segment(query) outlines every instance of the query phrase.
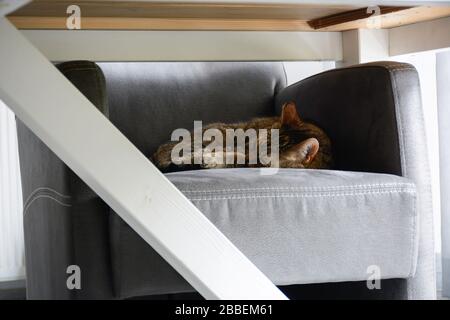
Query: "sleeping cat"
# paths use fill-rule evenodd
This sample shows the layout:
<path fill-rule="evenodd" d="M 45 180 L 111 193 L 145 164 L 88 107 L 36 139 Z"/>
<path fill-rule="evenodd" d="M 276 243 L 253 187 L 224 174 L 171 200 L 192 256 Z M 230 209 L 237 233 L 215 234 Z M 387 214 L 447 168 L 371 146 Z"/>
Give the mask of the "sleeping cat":
<path fill-rule="evenodd" d="M 202 133 L 209 129 L 213 129 L 222 134 L 223 140 L 227 136 L 226 131 L 230 129 L 237 130 L 241 129 L 245 131 L 249 129 L 255 129 L 257 133 L 261 129 L 267 129 L 267 135 L 257 134 L 255 143 L 259 146 L 263 143 L 267 144 L 267 150 L 271 150 L 271 129 L 278 129 L 279 141 L 277 146 L 279 151 L 277 168 L 303 168 L 328 169 L 332 167 L 331 141 L 324 131 L 312 123 L 301 120 L 297 112 L 296 104 L 291 102 L 284 105 L 280 117 L 257 118 L 246 122 L 232 124 L 214 123 L 202 128 Z M 219 163 L 212 161 L 204 161 L 200 163 L 194 161 L 194 156 L 201 152 L 203 159 L 211 159 L 212 155 L 208 147 L 211 141 L 202 141 L 200 150 L 195 151 L 193 140 L 189 140 L 189 151 L 181 161 L 172 161 L 173 157 L 172 152 L 179 142 L 171 141 L 160 146 L 151 158 L 153 163 L 163 172 L 170 172 L 187 170 L 217 168 L 256 167 L 267 167 L 275 165 L 264 163 L 258 158 L 256 162 L 249 159 L 249 139 L 245 139 L 245 155 L 240 154 L 235 146 L 233 151 L 224 147 L 219 151 L 215 150 L 213 156 L 219 153 L 225 157 L 230 156 L 236 160 L 239 155 L 245 156 L 245 162 Z M 225 141 L 221 141 L 223 146 L 227 145 Z M 190 137 L 195 136 L 191 133 Z"/>

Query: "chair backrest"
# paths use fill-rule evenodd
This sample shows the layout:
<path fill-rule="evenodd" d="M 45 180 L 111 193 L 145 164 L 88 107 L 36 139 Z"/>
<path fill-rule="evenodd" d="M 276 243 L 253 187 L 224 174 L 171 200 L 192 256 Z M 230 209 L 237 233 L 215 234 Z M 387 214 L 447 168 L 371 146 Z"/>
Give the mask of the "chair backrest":
<path fill-rule="evenodd" d="M 97 63 L 105 77 L 110 119 L 145 155 L 150 156 L 160 144 L 170 139 L 172 131 L 177 128 L 193 129 L 193 120 L 200 120 L 204 123 L 242 121 L 254 117 L 274 115 L 274 97 L 278 91 L 286 86 L 286 79 L 282 62 L 152 62 L 122 63 L 114 62 L 112 63 Z"/>

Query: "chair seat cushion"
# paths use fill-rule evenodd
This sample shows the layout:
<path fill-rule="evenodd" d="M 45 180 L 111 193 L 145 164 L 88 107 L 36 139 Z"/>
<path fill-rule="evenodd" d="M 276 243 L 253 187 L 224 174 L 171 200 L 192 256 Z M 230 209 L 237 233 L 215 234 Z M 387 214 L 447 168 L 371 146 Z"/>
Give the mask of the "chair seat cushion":
<path fill-rule="evenodd" d="M 259 169 L 219 169 L 179 172 L 166 175 L 251 261 L 277 285 L 366 280 L 377 271 L 382 279 L 410 277 L 414 274 L 418 251 L 417 238 L 416 193 L 414 184 L 409 180 L 399 176 L 383 174 L 324 170 L 279 169 L 277 174 L 271 175 Z M 189 291 L 193 290 L 165 261 L 116 215 L 112 213 L 110 228 L 113 272 L 116 294 L 121 297 Z"/>

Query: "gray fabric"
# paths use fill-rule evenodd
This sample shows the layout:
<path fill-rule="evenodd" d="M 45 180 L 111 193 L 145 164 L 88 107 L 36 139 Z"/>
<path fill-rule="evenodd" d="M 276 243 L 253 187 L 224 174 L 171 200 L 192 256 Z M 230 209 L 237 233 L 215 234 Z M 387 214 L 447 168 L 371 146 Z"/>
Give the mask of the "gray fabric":
<path fill-rule="evenodd" d="M 316 75 L 296 83 L 286 88 L 277 95 L 276 109 L 279 114 L 282 106 L 287 101 L 296 101 L 299 114 L 302 118 L 314 120 L 331 138 L 336 169 L 358 171 L 401 174 L 398 134 L 396 123 L 396 112 L 393 102 L 393 90 L 391 89 L 390 76 L 386 69 L 368 65 L 366 67 L 335 69 Z"/>
<path fill-rule="evenodd" d="M 273 115 L 274 109 L 274 95 L 287 84 L 282 63 L 252 62 L 196 62 L 186 63 L 178 62 L 154 63 L 150 62 L 146 63 L 98 63 L 105 75 L 110 112 L 110 119 L 126 137 L 137 146 L 145 155 L 150 156 L 161 143 L 168 141 L 173 130 L 179 128 L 193 129 L 193 120 L 200 120 L 205 123 L 216 122 L 232 122 L 244 120 L 254 117 Z"/>
<path fill-rule="evenodd" d="M 112 298 L 112 290 L 108 238 L 108 206 L 84 183 L 42 142 L 19 120 L 17 121 L 23 198 L 24 202 L 24 219 L 27 290 L 27 298 L 36 299 Z M 103 112 L 107 113 L 106 98 L 104 92 L 104 77 L 94 63 L 83 61 L 76 61 L 59 65 L 59 69 Z M 82 290 L 68 290 L 66 284 L 66 268 L 73 263 L 82 269 Z"/>
<path fill-rule="evenodd" d="M 419 82 L 417 73 L 413 66 L 407 64 L 392 62 L 378 62 L 328 71 L 304 80 L 285 89 L 277 97 L 277 109 L 286 101 L 295 100 L 298 104 L 300 115 L 315 119 L 331 137 L 334 147 L 337 169 L 389 173 L 401 175 L 411 179 L 417 185 L 420 237 L 417 273 L 408 283 L 408 296 L 412 299 L 434 299 L 436 295 L 433 222 L 432 211 L 430 177 Z"/>
<path fill-rule="evenodd" d="M 68 265 L 73 264 L 73 243 L 71 233 L 70 198 L 66 199 L 63 206 L 57 201 L 61 200 L 56 191 L 60 194 L 69 195 L 68 169 L 23 123 L 17 120 L 19 150 L 24 208 L 24 232 L 26 265 L 27 299 L 73 299 L 73 292 L 68 291 L 65 285 L 65 271 Z M 43 187 L 47 189 L 38 189 Z"/>
<path fill-rule="evenodd" d="M 411 277 L 414 273 L 417 256 L 417 219 L 415 186 L 407 179 L 392 175 L 320 170 L 281 169 L 276 175 L 261 175 L 260 169 L 220 169 L 179 172 L 166 175 L 251 261 L 277 285 L 367 280 L 367 268 L 372 265 L 380 266 L 382 279 Z M 113 214 L 111 230 L 115 286 L 120 297 L 145 294 L 179 292 L 190 287 L 183 286 L 175 272 L 157 256 L 151 248 L 139 245 L 142 240 L 126 225 L 118 221 Z M 136 272 L 137 261 L 142 267 Z"/>
<path fill-rule="evenodd" d="M 12 281 L 4 281 L 0 282 L 0 300 L 25 300 L 26 298 L 26 285 L 25 280 L 16 280 Z"/>
<path fill-rule="evenodd" d="M 109 109 L 106 92 L 104 75 L 101 71 L 97 64 L 87 61 L 71 61 L 58 64 L 57 67 L 77 88 L 81 92 L 88 98 L 90 102 L 106 116 L 109 116 Z"/>
<path fill-rule="evenodd" d="M 434 240 L 430 172 L 422 106 L 421 99 L 419 78 L 416 69 L 410 65 L 398 65 L 390 63 L 384 66 L 389 73 L 391 81 L 392 92 L 394 92 L 394 99 L 397 123 L 402 175 L 414 181 L 417 187 L 419 220 L 420 229 L 418 258 L 416 275 L 408 282 L 408 293 L 410 299 L 436 299 L 436 282 Z"/>

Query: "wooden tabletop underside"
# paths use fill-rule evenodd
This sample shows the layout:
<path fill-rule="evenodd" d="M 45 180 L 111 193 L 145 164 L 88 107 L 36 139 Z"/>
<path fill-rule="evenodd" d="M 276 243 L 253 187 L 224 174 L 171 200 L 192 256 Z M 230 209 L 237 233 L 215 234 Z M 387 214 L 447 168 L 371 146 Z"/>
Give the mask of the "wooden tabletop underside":
<path fill-rule="evenodd" d="M 379 11 L 352 5 L 288 4 L 247 4 L 225 3 L 174 3 L 131 1 L 110 1 L 36 0 L 9 15 L 9 19 L 20 29 L 66 29 L 67 9 L 70 5 L 77 4 L 81 10 L 81 29 L 110 30 L 242 30 L 275 31 L 342 31 L 373 26 L 387 28 L 450 16 L 450 6 L 438 6 L 404 7 L 380 6 Z M 379 12 L 379 20 L 374 21 L 373 16 L 375 12 Z"/>

